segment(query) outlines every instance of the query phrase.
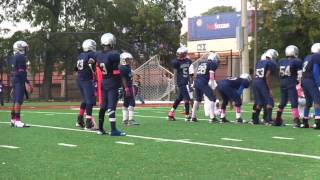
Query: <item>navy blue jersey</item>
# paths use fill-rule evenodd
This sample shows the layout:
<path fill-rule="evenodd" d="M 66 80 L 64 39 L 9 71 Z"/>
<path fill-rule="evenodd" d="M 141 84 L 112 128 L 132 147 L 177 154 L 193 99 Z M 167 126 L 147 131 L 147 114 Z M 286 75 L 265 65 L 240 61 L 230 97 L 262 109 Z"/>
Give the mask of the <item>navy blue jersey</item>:
<path fill-rule="evenodd" d="M 121 82 L 119 66 L 120 60 L 120 55 L 117 51 L 113 50 L 110 51 L 102 52 L 101 52 L 97 54 L 97 63 L 98 63 L 103 75 L 103 79 L 107 79 L 106 85 L 107 87 L 105 88 L 118 88 L 121 86 Z"/>
<path fill-rule="evenodd" d="M 270 71 L 272 75 L 276 70 L 276 64 L 269 60 L 261 60 L 257 62 L 256 65 L 255 77 L 256 79 L 260 79 L 265 80 L 266 76 L 266 74 L 269 70 Z"/>
<path fill-rule="evenodd" d="M 78 73 L 77 78 L 80 80 L 92 80 L 94 75 L 95 64 L 96 60 L 96 53 L 91 51 L 89 52 L 84 52 L 79 55 L 77 62 L 77 67 Z M 91 64 L 91 68 L 89 65 L 89 60 L 93 60 L 95 62 Z"/>
<path fill-rule="evenodd" d="M 250 83 L 247 79 L 243 79 L 238 77 L 229 77 L 226 79 L 218 81 L 218 84 L 221 85 L 223 85 L 221 84 L 234 88 L 232 89 L 237 89 L 237 90 L 242 86 L 244 88 L 248 88 L 250 84 Z"/>
<path fill-rule="evenodd" d="M 296 58 L 294 59 L 284 59 L 280 60 L 279 64 L 279 68 L 280 82 L 282 88 L 288 88 L 295 87 L 297 82 L 297 77 L 299 69 L 300 70 L 302 70 L 302 60 Z"/>
<path fill-rule="evenodd" d="M 197 75 L 195 81 L 197 84 L 202 85 L 207 85 L 209 81 L 210 77 L 210 71 L 216 71 L 217 67 L 218 69 L 218 64 L 215 62 L 206 60 L 199 63 L 199 65 L 197 69 Z"/>
<path fill-rule="evenodd" d="M 302 78 L 305 79 L 307 78 L 312 79 L 313 77 L 313 62 L 310 60 L 312 59 L 312 55 L 307 55 L 309 56 L 306 56 L 303 62 L 302 74 Z"/>
<path fill-rule="evenodd" d="M 126 86 L 131 87 L 133 84 L 133 74 L 130 66 L 128 65 L 121 65 L 120 67 L 120 71 L 121 77 L 125 79 L 127 83 Z"/>
<path fill-rule="evenodd" d="M 18 53 L 14 55 L 11 60 L 12 71 L 16 72 L 19 71 L 26 71 L 27 67 L 27 66 L 26 62 L 27 64 L 26 56 L 23 54 Z"/>
<path fill-rule="evenodd" d="M 177 82 L 176 82 L 178 86 L 184 86 L 188 84 L 189 80 L 189 68 L 192 63 L 192 61 L 191 60 L 186 58 L 187 59 L 180 60 L 176 59 L 172 61 L 172 67 L 177 70 Z"/>

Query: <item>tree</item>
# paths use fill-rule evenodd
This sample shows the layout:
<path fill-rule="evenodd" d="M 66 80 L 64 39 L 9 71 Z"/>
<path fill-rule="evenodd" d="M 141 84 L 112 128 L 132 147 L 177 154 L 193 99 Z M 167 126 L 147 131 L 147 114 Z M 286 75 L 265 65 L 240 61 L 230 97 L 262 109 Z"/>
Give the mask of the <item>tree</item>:
<path fill-rule="evenodd" d="M 230 6 L 215 6 L 217 7 L 213 7 L 209 9 L 205 12 L 200 15 L 204 16 L 208 16 L 220 13 L 229 12 L 234 12 L 237 10 L 234 7 Z"/>

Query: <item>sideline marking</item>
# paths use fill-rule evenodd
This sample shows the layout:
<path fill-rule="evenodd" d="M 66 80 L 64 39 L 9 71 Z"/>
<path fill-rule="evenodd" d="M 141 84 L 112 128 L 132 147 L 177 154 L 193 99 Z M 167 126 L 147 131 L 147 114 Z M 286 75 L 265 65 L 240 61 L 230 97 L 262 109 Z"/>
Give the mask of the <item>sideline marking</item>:
<path fill-rule="evenodd" d="M 133 143 L 127 142 L 119 141 L 114 142 L 118 144 L 129 145 L 136 145 Z"/>
<path fill-rule="evenodd" d="M 4 148 L 13 149 L 18 149 L 19 147 L 7 145 L 0 145 L 0 147 Z"/>
<path fill-rule="evenodd" d="M 271 138 L 275 139 L 286 140 L 294 140 L 294 138 L 281 137 L 275 136 Z"/>
<path fill-rule="evenodd" d="M 240 142 L 244 140 L 239 139 L 225 138 L 220 138 L 223 140 L 229 141 L 233 141 Z"/>
<path fill-rule="evenodd" d="M 77 147 L 77 145 L 71 144 L 62 143 L 58 143 L 58 145 L 68 147 Z"/>
<path fill-rule="evenodd" d="M 320 160 L 320 156 L 292 153 L 277 151 L 265 150 L 261 149 L 247 148 L 235 146 L 221 145 L 217 144 L 213 144 L 197 142 L 191 141 L 193 142 L 182 140 L 177 140 L 162 138 L 150 137 L 146 136 L 132 135 L 127 135 L 127 137 L 128 137 L 151 140 L 160 141 L 172 142 L 177 143 L 195 145 L 220 148 L 226 149 L 230 149 L 243 151 L 254 152 L 269 154 L 274 154 L 279 155 L 296 157 L 307 158 L 313 159 Z M 76 131 L 92 133 L 95 133 L 95 131 L 88 131 L 77 129 L 59 127 L 49 126 L 44 126 L 40 125 L 30 124 L 34 127 L 38 127 L 45 128 L 63 130 Z M 10 122 L 0 122 L 0 123 L 4 123 L 8 124 Z"/>

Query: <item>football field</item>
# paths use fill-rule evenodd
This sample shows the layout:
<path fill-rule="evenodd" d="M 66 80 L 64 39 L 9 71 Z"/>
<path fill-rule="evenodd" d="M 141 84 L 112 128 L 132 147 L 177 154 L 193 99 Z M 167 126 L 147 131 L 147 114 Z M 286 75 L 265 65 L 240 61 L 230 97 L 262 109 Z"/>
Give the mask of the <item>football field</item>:
<path fill-rule="evenodd" d="M 135 179 L 287 179 L 318 179 L 320 167 L 320 131 L 309 129 L 294 129 L 291 125 L 291 114 L 288 108 L 283 115 L 289 125 L 282 127 L 271 127 L 262 125 L 240 124 L 231 123 L 225 124 L 209 124 L 201 107 L 198 117 L 199 123 L 187 123 L 183 120 L 184 115 L 180 114 L 181 109 L 176 112 L 177 122 L 168 122 L 166 118 L 169 107 L 145 107 L 136 109 L 136 120 L 142 124 L 138 126 L 125 126 L 121 124 L 122 115 L 121 108 L 118 108 L 117 116 L 118 128 L 129 135 L 122 137 L 100 136 L 91 131 L 81 130 L 74 125 L 79 110 L 72 108 L 49 108 L 50 103 L 43 103 L 39 105 L 31 102 L 24 105 L 34 107 L 23 110 L 23 121 L 33 126 L 29 128 L 10 128 L 9 123 L 9 110 L 1 108 L 0 113 L 0 179 Z M 243 118 L 249 121 L 251 114 L 251 104 L 246 104 L 243 109 Z M 234 112 L 229 110 L 227 116 L 229 120 L 234 120 Z M 109 131 L 109 124 L 106 118 L 105 129 Z M 94 116 L 97 120 L 98 110 L 94 110 Z"/>

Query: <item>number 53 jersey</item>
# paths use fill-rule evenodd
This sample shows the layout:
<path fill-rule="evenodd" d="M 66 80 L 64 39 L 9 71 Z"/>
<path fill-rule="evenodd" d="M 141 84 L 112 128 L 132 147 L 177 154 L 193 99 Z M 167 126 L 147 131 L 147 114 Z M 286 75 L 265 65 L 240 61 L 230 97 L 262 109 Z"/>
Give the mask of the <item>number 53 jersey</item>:
<path fill-rule="evenodd" d="M 272 75 L 273 74 L 276 72 L 277 66 L 275 62 L 270 60 L 261 60 L 256 63 L 255 79 L 257 80 L 261 80 L 265 81 L 266 79 L 266 75 L 268 71 L 270 71 Z"/>
<path fill-rule="evenodd" d="M 293 59 L 284 59 L 280 60 L 279 64 L 279 68 L 280 84 L 281 88 L 291 88 L 296 86 L 297 82 L 298 75 L 298 71 L 302 70 L 302 66 L 303 64 L 302 60 L 301 60 L 297 58 Z"/>
<path fill-rule="evenodd" d="M 177 70 L 177 82 L 176 82 L 179 87 L 182 86 L 188 85 L 189 79 L 189 68 L 192 63 L 193 62 L 189 59 L 187 58 L 182 60 L 174 59 L 172 62 L 172 67 Z"/>

